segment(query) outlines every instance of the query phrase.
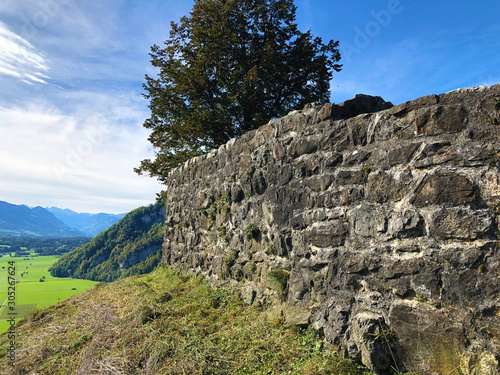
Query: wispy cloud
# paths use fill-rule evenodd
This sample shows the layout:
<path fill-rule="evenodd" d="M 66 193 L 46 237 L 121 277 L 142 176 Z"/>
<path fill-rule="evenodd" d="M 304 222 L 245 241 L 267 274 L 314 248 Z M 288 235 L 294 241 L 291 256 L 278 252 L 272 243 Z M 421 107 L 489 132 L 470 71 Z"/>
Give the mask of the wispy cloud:
<path fill-rule="evenodd" d="M 35 83 L 46 84 L 49 77 L 44 73 L 49 71 L 48 63 L 45 58 L 31 43 L 9 30 L 7 26 L 0 22 L 0 75 L 8 76 L 16 78 L 31 84 Z"/>
<path fill-rule="evenodd" d="M 146 113 L 144 102 L 138 94 L 122 92 L 118 93 L 72 92 L 64 94 L 65 106 L 60 105 L 60 98 L 54 102 L 42 100 L 11 106 L 0 106 L 0 173 L 3 183 L 0 187 L 0 196 L 9 202 L 36 205 L 51 201 L 50 205 L 57 205 L 83 211 L 120 212 L 154 202 L 155 194 L 163 188 L 153 179 L 136 175 L 133 168 L 138 166 L 141 159 L 153 156 L 147 139 L 148 133 L 142 126 Z M 23 201 L 18 200 L 15 195 L 22 191 Z"/>

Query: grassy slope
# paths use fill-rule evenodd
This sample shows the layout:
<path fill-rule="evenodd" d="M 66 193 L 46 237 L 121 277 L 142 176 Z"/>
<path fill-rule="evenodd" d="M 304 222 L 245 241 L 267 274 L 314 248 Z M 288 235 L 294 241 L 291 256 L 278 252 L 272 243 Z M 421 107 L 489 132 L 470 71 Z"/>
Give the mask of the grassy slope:
<path fill-rule="evenodd" d="M 51 276 L 48 271 L 49 268 L 60 256 L 45 256 L 35 257 L 30 260 L 23 260 L 23 258 L 18 258 L 5 256 L 0 259 L 0 305 L 4 302 L 7 296 L 8 276 L 8 261 L 15 261 L 16 273 L 15 279 L 21 282 L 16 287 L 16 298 L 15 302 L 18 307 L 22 305 L 36 305 L 37 309 L 50 306 L 88 289 L 97 283 L 96 282 L 85 280 L 56 278 Z M 9 326 L 8 322 L 4 319 L 0 319 L 0 332 L 4 332 Z M 3 318 L 4 308 L 0 309 L 0 318 Z M 38 281 L 45 275 L 45 282 Z M 22 278 L 20 273 L 27 271 Z M 76 287 L 76 291 L 71 289 Z"/>
<path fill-rule="evenodd" d="M 285 328 L 281 322 L 267 312 L 243 304 L 237 295 L 224 288 L 215 289 L 206 285 L 201 278 L 181 276 L 173 269 L 161 267 L 150 274 L 122 279 L 110 284 L 99 284 L 91 290 L 36 313 L 17 325 L 17 355 L 15 368 L 10 366 L 7 353 L 9 342 L 6 334 L 0 336 L 0 374 L 11 374 L 219 374 L 366 374 L 365 370 L 348 360 L 339 358 L 336 354 L 324 347 L 322 342 L 311 329 Z"/>

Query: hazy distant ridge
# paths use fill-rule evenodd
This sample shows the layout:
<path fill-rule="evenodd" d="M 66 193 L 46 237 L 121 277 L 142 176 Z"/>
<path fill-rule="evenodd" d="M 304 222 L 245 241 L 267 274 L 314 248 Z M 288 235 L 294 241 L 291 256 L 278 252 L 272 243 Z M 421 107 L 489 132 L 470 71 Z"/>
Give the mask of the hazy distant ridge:
<path fill-rule="evenodd" d="M 53 214 L 57 218 L 72 228 L 74 228 L 84 233 L 85 235 L 93 237 L 107 229 L 124 217 L 126 213 L 119 214 L 97 213 L 99 214 L 82 213 L 78 213 L 69 209 L 63 209 L 55 207 L 50 207 L 45 209 Z"/>
<path fill-rule="evenodd" d="M 14 205 L 0 200 L 0 236 L 20 237 L 45 238 L 80 237 L 89 236 L 82 232 L 72 228 L 57 218 L 52 213 L 41 207 L 30 208 L 24 205 Z"/>

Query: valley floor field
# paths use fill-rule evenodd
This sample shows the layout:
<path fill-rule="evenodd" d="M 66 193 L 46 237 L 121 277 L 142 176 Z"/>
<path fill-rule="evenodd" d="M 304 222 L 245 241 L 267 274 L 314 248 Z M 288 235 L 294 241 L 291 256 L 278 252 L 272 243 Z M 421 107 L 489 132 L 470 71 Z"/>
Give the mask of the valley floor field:
<path fill-rule="evenodd" d="M 87 290 L 97 283 L 93 281 L 52 277 L 48 271 L 49 267 L 61 256 L 44 256 L 16 257 L 5 255 L 0 258 L 0 306 L 3 305 L 0 309 L 0 333 L 8 329 L 10 325 L 7 319 L 12 316 L 7 313 L 11 312 L 7 303 L 9 280 L 9 262 L 14 262 L 15 270 L 15 280 L 20 282 L 16 284 L 15 294 L 16 318 L 16 322 L 35 308 L 38 309 L 50 306 Z"/>

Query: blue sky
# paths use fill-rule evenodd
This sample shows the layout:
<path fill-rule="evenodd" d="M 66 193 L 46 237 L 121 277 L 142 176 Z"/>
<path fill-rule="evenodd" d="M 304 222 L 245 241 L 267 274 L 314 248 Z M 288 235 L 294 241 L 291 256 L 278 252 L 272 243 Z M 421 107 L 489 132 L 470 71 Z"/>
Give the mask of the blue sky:
<path fill-rule="evenodd" d="M 133 170 L 143 158 L 153 156 L 142 124 L 149 114 L 146 100 L 142 98 L 144 74 L 154 74 L 149 62 L 149 46 L 162 43 L 168 36 L 170 21 L 176 21 L 191 10 L 194 0 L 1 0 L 0 9 L 0 199 L 11 203 L 69 208 L 81 212 L 125 212 L 142 205 L 152 203 L 162 187 L 153 179 L 135 174 Z M 297 19 L 300 30 L 311 29 L 313 35 L 340 41 L 343 70 L 335 74 L 331 84 L 331 102 L 339 103 L 359 93 L 378 95 L 397 104 L 425 95 L 442 93 L 462 87 L 500 83 L 500 3 L 496 1 L 359 0 L 355 1 L 297 0 Z"/>

